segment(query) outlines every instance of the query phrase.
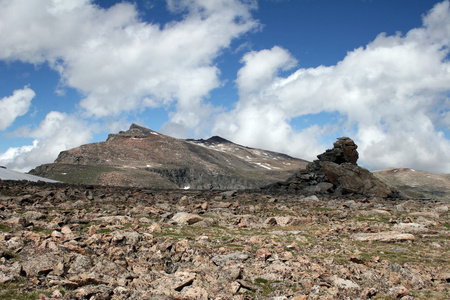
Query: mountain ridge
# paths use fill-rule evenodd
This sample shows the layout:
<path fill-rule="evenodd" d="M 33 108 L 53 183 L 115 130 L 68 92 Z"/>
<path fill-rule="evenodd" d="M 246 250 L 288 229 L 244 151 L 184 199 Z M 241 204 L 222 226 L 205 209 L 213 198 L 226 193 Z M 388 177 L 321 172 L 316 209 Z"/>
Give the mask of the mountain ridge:
<path fill-rule="evenodd" d="M 408 198 L 437 199 L 448 202 L 450 202 L 450 174 L 443 174 L 433 173 L 411 169 L 412 168 L 396 168 L 393 167 L 371 172 L 378 178 L 390 186 L 393 187 L 402 193 L 403 197 Z"/>
<path fill-rule="evenodd" d="M 78 147 L 61 152 L 54 163 L 42 165 L 30 171 L 29 173 L 69 183 L 82 183 L 106 185 L 134 186 L 156 188 L 229 189 L 246 189 L 257 188 L 271 182 L 287 179 L 292 173 L 306 166 L 307 162 L 284 154 L 239 145 L 218 136 L 214 136 L 206 140 L 180 139 L 174 138 L 133 123 L 127 131 L 121 131 L 116 134 L 109 134 L 106 141 L 82 145 Z"/>

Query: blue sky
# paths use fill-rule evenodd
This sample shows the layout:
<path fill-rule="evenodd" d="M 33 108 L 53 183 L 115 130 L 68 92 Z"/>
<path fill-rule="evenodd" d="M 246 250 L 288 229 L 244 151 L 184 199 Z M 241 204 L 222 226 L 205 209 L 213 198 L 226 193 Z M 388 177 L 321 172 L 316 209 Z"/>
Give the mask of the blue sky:
<path fill-rule="evenodd" d="M 182 138 L 206 138 L 212 135 L 219 135 L 240 144 L 272 150 L 311 160 L 326 149 L 340 136 L 351 136 L 359 146 L 360 164 L 372 170 L 390 167 L 406 167 L 433 172 L 450 173 L 450 66 L 448 53 L 450 44 L 450 6 L 448 1 L 416 0 L 268 0 L 252 1 L 226 0 L 114 1 L 0 0 L 0 164 L 19 171 L 27 171 L 40 164 L 53 162 L 59 152 L 86 143 L 104 141 L 108 134 L 127 129 L 133 122 L 172 136 Z"/>

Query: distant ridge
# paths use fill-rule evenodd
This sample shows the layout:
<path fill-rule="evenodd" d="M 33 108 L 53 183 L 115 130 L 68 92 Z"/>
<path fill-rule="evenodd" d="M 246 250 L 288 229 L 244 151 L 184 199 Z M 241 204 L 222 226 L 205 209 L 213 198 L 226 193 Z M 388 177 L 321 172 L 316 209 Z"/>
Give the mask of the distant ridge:
<path fill-rule="evenodd" d="M 395 188 L 401 192 L 405 198 L 437 199 L 446 201 L 450 203 L 450 174 L 440 174 L 432 173 L 406 168 L 387 168 L 389 169 L 380 170 L 372 172 L 374 175 L 387 184 Z"/>
<path fill-rule="evenodd" d="M 218 136 L 214 136 L 205 140 L 179 139 L 168 136 L 133 123 L 127 131 L 121 131 L 116 134 L 109 134 L 105 142 L 87 144 L 60 153 L 54 163 L 42 165 L 30 171 L 30 174 L 42 176 L 70 183 L 74 183 L 161 188 L 202 189 L 251 189 L 260 187 L 276 181 L 285 180 L 290 177 L 293 173 L 306 166 L 307 161 L 291 157 L 285 154 L 242 146 Z"/>

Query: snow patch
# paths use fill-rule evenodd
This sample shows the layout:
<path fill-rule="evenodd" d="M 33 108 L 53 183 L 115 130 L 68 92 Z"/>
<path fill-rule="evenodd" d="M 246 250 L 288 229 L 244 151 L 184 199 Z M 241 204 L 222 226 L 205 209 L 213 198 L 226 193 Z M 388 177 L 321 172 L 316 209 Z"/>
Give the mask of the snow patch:
<path fill-rule="evenodd" d="M 255 163 L 255 164 L 260 166 L 261 167 L 271 170 L 272 168 L 268 166 L 264 165 L 261 163 Z"/>
<path fill-rule="evenodd" d="M 0 179 L 3 180 L 24 180 L 36 182 L 38 181 L 51 182 L 60 182 L 58 181 L 49 179 L 29 174 L 19 172 L 2 168 L 0 168 Z"/>

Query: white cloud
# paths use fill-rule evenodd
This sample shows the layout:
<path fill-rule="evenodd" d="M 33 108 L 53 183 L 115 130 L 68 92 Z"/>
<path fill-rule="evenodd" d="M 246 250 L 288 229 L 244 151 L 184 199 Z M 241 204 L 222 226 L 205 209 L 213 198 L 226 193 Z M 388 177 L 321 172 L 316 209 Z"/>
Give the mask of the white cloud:
<path fill-rule="evenodd" d="M 297 62 L 292 57 L 289 52 L 282 48 L 275 45 L 271 50 L 262 50 L 258 52 L 254 51 L 245 54 L 242 61 L 245 65 L 239 70 L 237 80 L 236 80 L 242 97 L 247 97 L 249 93 L 255 92 L 259 92 L 261 88 L 271 83 L 279 70 L 287 70 L 295 66 Z"/>
<path fill-rule="evenodd" d="M 423 19 L 423 27 L 413 29 L 404 36 L 399 34 L 392 36 L 381 34 L 371 43 L 348 53 L 346 57 L 335 66 L 299 69 L 286 77 L 278 76 L 277 72 L 291 66 L 294 60 L 288 52 L 279 47 L 246 54 L 243 60 L 245 64 L 238 73 L 237 81 L 241 97 L 234 110 L 221 115 L 215 125 L 213 132 L 239 142 L 285 152 L 303 158 L 310 158 L 321 152 L 305 152 L 323 149 L 321 138 L 326 135 L 329 128 L 339 126 L 338 131 L 351 135 L 359 145 L 360 163 L 367 167 L 376 169 L 392 166 L 403 166 L 432 171 L 450 173 L 450 142 L 438 128 L 443 126 L 449 129 L 447 117 L 450 110 L 448 98 L 450 91 L 450 63 L 448 58 L 450 43 L 450 3 L 446 1 L 435 6 Z M 305 117 L 322 112 L 337 113 L 346 121 L 338 125 L 334 120 L 321 127 L 317 125 L 301 130 L 295 130 L 292 126 L 291 119 Z"/>
<path fill-rule="evenodd" d="M 28 111 L 31 104 L 31 100 L 35 97 L 35 92 L 27 86 L 22 89 L 13 91 L 13 96 L 5 97 L 0 100 L 0 130 L 4 130 L 10 126 L 15 120 L 18 117 L 25 115 Z"/>
<path fill-rule="evenodd" d="M 53 111 L 47 114 L 46 118 L 42 121 L 38 127 L 31 130 L 22 130 L 23 136 L 34 138 L 33 144 L 20 147 L 11 147 L 4 153 L 0 155 L 0 165 L 4 165 L 11 169 L 22 172 L 26 172 L 40 164 L 49 163 L 53 162 L 60 152 L 89 142 L 92 137 L 92 133 L 85 123 L 74 116 L 63 113 Z"/>
<path fill-rule="evenodd" d="M 188 116 L 207 107 L 202 102 L 209 92 L 220 85 L 219 76 L 220 72 L 213 62 L 223 49 L 228 47 L 233 39 L 257 27 L 258 23 L 251 17 L 250 10 L 255 8 L 255 3 L 248 1 L 229 0 L 217 1 L 191 0 L 187 1 L 168 1 L 168 8 L 183 14 L 181 20 L 168 23 L 163 26 L 159 24 L 149 24 L 141 21 L 134 5 L 129 3 L 119 3 L 108 9 L 102 9 L 85 0 L 73 1 L 39 0 L 0 1 L 0 59 L 19 60 L 38 64 L 47 62 L 60 73 L 63 83 L 78 90 L 86 96 L 79 104 L 88 114 L 97 117 L 116 116 L 123 112 L 132 111 L 147 105 L 150 107 L 175 105 L 177 119 L 172 121 L 180 123 L 180 114 Z M 198 125 L 200 119 L 181 118 L 185 127 L 192 128 Z"/>
<path fill-rule="evenodd" d="M 14 162 L 16 158 L 25 155 L 37 147 L 38 143 L 38 140 L 34 140 L 31 145 L 27 145 L 19 147 L 12 147 L 8 148 L 6 152 L 0 154 L 0 164 L 5 166 L 8 165 L 14 165 Z"/>

